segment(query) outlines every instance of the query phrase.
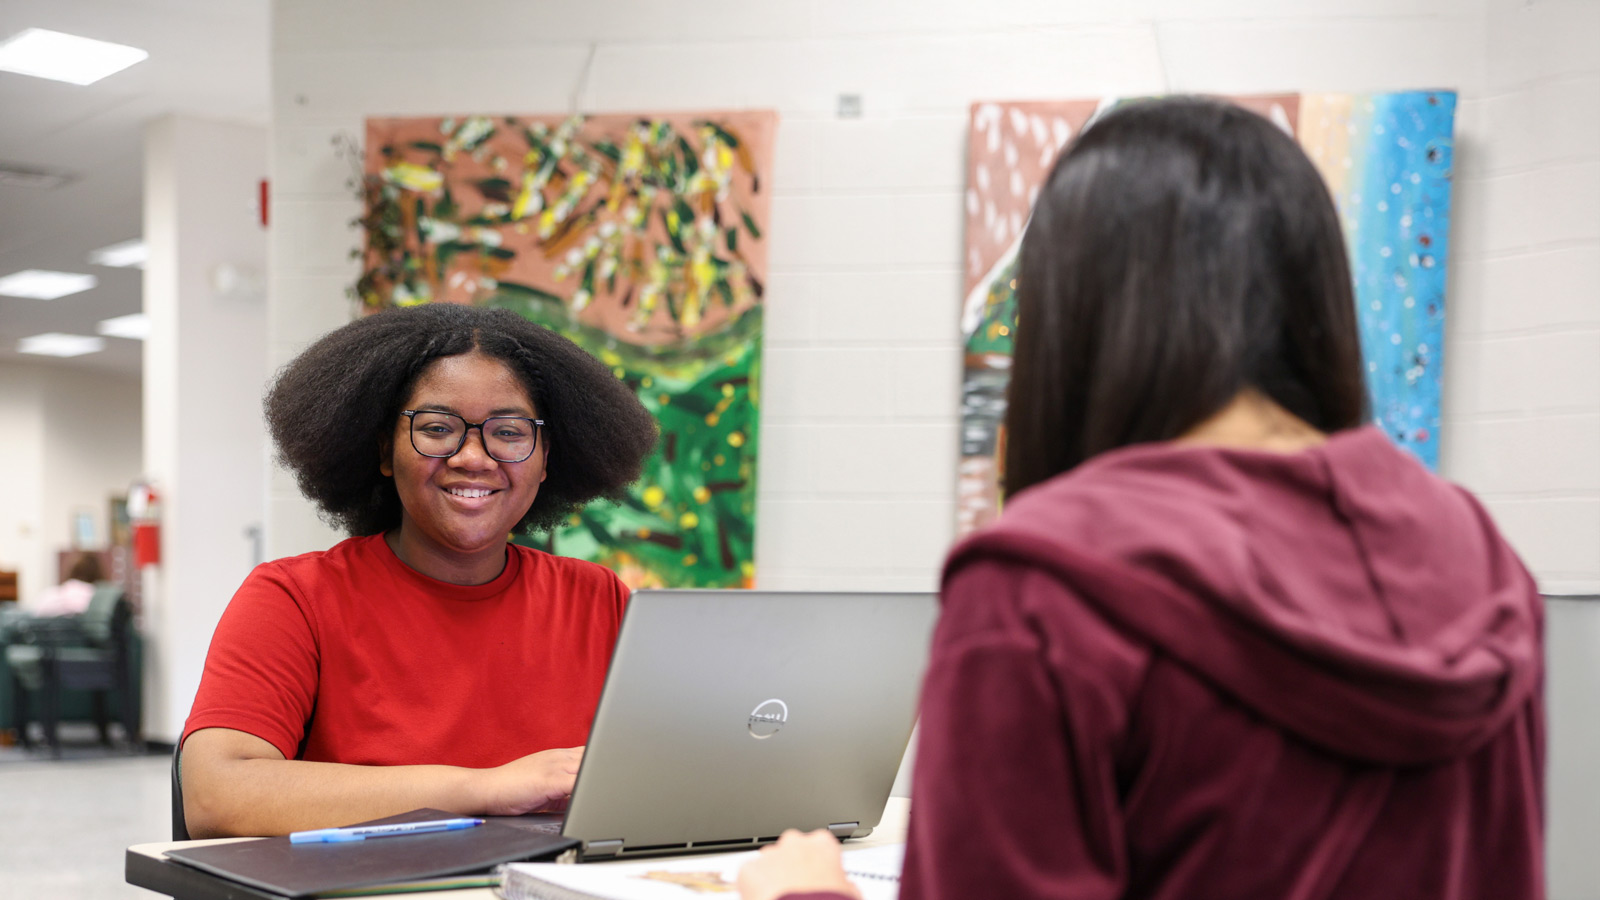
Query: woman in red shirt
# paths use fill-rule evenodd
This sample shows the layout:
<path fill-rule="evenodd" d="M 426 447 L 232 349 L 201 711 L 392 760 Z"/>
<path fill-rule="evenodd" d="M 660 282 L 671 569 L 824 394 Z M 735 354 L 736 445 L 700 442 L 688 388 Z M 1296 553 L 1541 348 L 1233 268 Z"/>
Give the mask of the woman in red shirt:
<path fill-rule="evenodd" d="M 510 533 L 553 525 L 596 496 L 615 496 L 638 475 L 657 435 L 653 418 L 603 364 L 564 338 L 505 310 L 432 305 L 373 314 L 327 335 L 285 367 L 267 397 L 266 414 L 280 458 L 325 516 L 352 536 L 330 549 L 263 564 L 241 585 L 218 625 L 181 745 L 184 811 L 191 836 L 268 835 L 361 821 L 424 807 L 464 814 L 518 814 L 560 804 L 570 792 L 629 591 L 609 569 L 507 543 Z"/>
<path fill-rule="evenodd" d="M 1260 898 L 1264 900 L 1453 900 L 1543 897 L 1542 607 L 1532 579 L 1472 496 L 1433 475 L 1369 425 L 1350 277 L 1339 222 L 1318 173 L 1295 143 L 1264 118 L 1220 102 L 1182 98 L 1126 104 L 1090 126 L 1059 160 L 1038 200 L 1021 249 L 1017 348 L 1007 410 L 1006 509 L 998 522 L 954 547 L 944 569 L 941 616 L 926 677 L 901 898 Z M 831 836 L 788 834 L 740 874 L 745 899 L 853 896 Z"/>

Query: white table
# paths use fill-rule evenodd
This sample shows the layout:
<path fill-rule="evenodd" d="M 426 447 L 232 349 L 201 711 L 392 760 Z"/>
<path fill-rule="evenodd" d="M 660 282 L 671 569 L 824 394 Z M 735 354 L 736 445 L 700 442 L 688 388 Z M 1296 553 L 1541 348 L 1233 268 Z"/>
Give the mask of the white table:
<path fill-rule="evenodd" d="M 128 883 L 182 900 L 281 900 L 277 896 L 214 876 L 168 860 L 165 854 L 168 850 L 260 838 L 227 838 L 181 842 L 161 842 L 133 845 L 126 850 L 126 879 Z M 870 836 L 845 842 L 847 848 L 861 848 L 899 843 L 905 840 L 909 811 L 909 799 L 890 797 L 880 823 Z M 431 892 L 425 895 L 431 900 L 493 900 L 494 896 L 489 887 Z M 379 896 L 417 898 L 416 894 L 388 894 Z M 634 862 L 637 858 L 630 857 L 614 862 Z M 607 865 L 613 861 L 584 864 Z"/>

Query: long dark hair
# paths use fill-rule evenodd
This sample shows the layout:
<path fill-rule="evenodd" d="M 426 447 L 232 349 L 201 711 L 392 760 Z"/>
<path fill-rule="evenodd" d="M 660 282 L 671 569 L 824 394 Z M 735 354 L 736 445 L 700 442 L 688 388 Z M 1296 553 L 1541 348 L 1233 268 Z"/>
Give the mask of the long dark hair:
<path fill-rule="evenodd" d="M 1317 429 L 1330 432 L 1359 425 L 1366 417 L 1366 399 L 1350 275 L 1339 221 L 1321 176 L 1295 142 L 1264 118 L 1228 103 L 1199 98 L 1172 98 L 1123 104 L 1092 124 L 1058 160 L 1037 201 L 1019 253 L 1017 338 L 1006 420 L 1005 487 L 1010 495 L 1071 468 L 1100 453 L 1130 444 L 1173 439 L 1218 411 L 1244 388 L 1254 388 Z"/>
<path fill-rule="evenodd" d="M 625 486 L 637 479 L 658 435 L 654 418 L 604 364 L 562 336 L 506 310 L 432 304 L 373 314 L 328 333 L 282 369 L 265 400 L 266 419 L 281 462 L 294 472 L 302 492 L 319 507 L 325 519 L 353 535 L 378 534 L 400 525 L 402 507 L 392 479 L 380 474 L 381 450 L 392 437 L 400 411 L 417 379 L 438 359 L 476 351 L 503 362 L 518 376 L 546 424 L 544 434 L 550 436 L 547 476 L 517 529 L 547 528 L 595 497 L 619 498 Z"/>

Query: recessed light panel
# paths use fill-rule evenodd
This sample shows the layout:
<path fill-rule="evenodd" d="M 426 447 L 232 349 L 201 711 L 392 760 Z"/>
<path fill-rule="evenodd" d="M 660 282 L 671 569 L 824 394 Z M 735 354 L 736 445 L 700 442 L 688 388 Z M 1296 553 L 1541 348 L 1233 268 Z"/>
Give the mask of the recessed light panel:
<path fill-rule="evenodd" d="M 105 339 L 98 337 L 57 333 L 46 333 L 20 339 L 17 348 L 19 353 L 68 358 L 102 351 L 105 346 Z"/>
<path fill-rule="evenodd" d="M 150 325 L 148 317 L 143 313 L 135 313 L 99 321 L 96 329 L 99 334 L 131 339 L 144 340 L 148 338 L 150 331 Z"/>
<path fill-rule="evenodd" d="M 128 267 L 143 268 L 148 256 L 146 244 L 141 239 L 126 241 L 93 251 L 89 254 L 89 261 L 94 264 L 110 267 Z"/>
<path fill-rule="evenodd" d="M 87 85 L 146 59 L 149 53 L 138 48 L 37 28 L 29 28 L 0 43 L 0 70 L 82 85 Z"/>
<path fill-rule="evenodd" d="M 50 300 L 91 289 L 97 285 L 97 278 L 92 275 L 30 269 L 17 272 L 0 278 L 0 295 L 45 300 Z"/>

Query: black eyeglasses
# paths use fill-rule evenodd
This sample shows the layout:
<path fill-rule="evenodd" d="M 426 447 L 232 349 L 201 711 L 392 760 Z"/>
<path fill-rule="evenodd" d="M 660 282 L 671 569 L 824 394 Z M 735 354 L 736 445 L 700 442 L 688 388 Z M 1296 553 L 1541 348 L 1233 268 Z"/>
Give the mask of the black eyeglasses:
<path fill-rule="evenodd" d="M 401 410 L 400 415 L 410 418 L 410 437 L 412 445 L 419 454 L 433 458 L 449 458 L 458 453 L 465 445 L 470 429 L 478 429 L 486 452 L 494 460 L 507 463 L 518 463 L 529 459 L 537 447 L 540 429 L 544 424 L 543 420 L 512 416 L 490 417 L 479 423 L 472 423 L 453 413 L 428 410 Z"/>

